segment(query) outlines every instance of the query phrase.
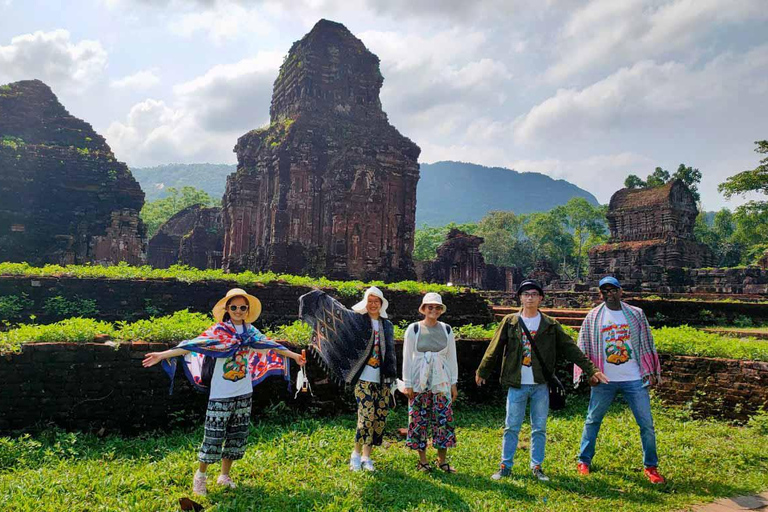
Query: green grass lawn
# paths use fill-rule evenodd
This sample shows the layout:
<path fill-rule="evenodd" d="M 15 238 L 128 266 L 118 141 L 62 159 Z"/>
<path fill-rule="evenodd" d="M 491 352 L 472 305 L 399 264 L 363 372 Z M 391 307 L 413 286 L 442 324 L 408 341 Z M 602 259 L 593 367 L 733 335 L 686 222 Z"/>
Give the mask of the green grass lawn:
<path fill-rule="evenodd" d="M 211 511 L 290 510 L 460 510 L 600 511 L 628 510 L 647 511 L 684 509 L 689 504 L 768 489 L 768 430 L 765 422 L 749 427 L 736 427 L 722 422 L 688 420 L 683 410 L 665 409 L 654 402 L 662 472 L 670 482 L 663 487 L 652 487 L 641 474 L 641 450 L 636 425 L 626 407 L 615 405 L 603 424 L 592 476 L 581 478 L 574 469 L 586 403 L 584 398 L 572 399 L 568 409 L 549 418 L 546 469 L 553 480 L 548 485 L 535 482 L 527 471 L 529 429 L 525 426 L 511 479 L 498 483 L 489 480 L 498 463 L 504 411 L 499 396 L 499 406 L 483 408 L 460 403 L 456 406 L 458 446 L 449 453 L 459 474 L 421 474 L 414 469 L 417 456 L 391 435 L 388 446 L 373 453 L 379 471 L 374 474 L 348 472 L 347 465 L 355 421 L 351 414 L 328 419 L 307 416 L 269 417 L 252 427 L 249 447 L 245 459 L 236 463 L 231 474 L 240 488 L 226 491 L 213 485 L 218 465 L 209 469 L 209 496 L 198 499 Z M 177 499 L 188 495 L 202 428 L 187 431 L 157 432 L 136 438 L 104 437 L 48 430 L 39 435 L 0 439 L 0 511 L 76 511 L 177 510 Z M 399 407 L 390 418 L 388 432 L 407 425 L 406 411 Z"/>

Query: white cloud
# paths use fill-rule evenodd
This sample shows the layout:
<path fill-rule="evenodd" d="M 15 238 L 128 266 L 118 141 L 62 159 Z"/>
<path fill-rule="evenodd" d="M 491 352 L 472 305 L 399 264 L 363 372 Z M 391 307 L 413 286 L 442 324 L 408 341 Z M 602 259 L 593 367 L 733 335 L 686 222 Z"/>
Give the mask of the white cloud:
<path fill-rule="evenodd" d="M 553 96 L 536 105 L 527 113 L 516 120 L 514 131 L 517 143 L 541 143 L 548 139 L 567 138 L 572 140 L 593 139 L 632 125 L 640 127 L 660 127 L 671 119 L 692 124 L 697 116 L 723 110 L 727 103 L 742 107 L 749 96 L 762 96 L 768 88 L 764 74 L 768 66 L 768 43 L 741 55 L 723 54 L 698 69 L 675 62 L 659 64 L 652 61 L 642 61 L 630 67 L 621 69 L 615 73 L 583 89 L 561 89 Z"/>
<path fill-rule="evenodd" d="M 138 91 L 146 90 L 159 84 L 160 83 L 160 79 L 154 70 L 143 70 L 133 74 L 111 82 L 112 87 L 120 89 L 130 89 Z"/>
<path fill-rule="evenodd" d="M 256 57 L 231 64 L 215 66 L 199 77 L 175 86 L 172 105 L 151 98 L 133 106 L 124 122 L 113 122 L 107 131 L 108 139 L 118 156 L 125 159 L 132 165 L 152 165 L 171 162 L 192 162 L 199 161 L 232 162 L 235 157 L 232 151 L 238 137 L 247 131 L 268 122 L 272 85 L 283 56 L 275 52 L 259 52 Z"/>
<path fill-rule="evenodd" d="M 555 49 L 556 60 L 547 71 L 548 78 L 553 82 L 560 81 L 578 73 L 611 66 L 623 66 L 638 60 L 663 58 L 687 49 L 688 57 L 695 57 L 701 49 L 695 47 L 710 37 L 714 28 L 724 25 L 733 25 L 768 18 L 768 13 L 762 0 L 732 0 L 725 6 L 721 0 L 674 0 L 670 1 L 654 0 L 592 0 L 582 8 L 574 11 L 560 32 L 560 37 Z"/>
<path fill-rule="evenodd" d="M 28 79 L 39 79 L 56 89 L 65 89 L 77 92 L 92 85 L 94 81 L 100 77 L 107 63 L 107 53 L 98 41 L 85 40 L 75 43 L 70 40 L 70 32 L 60 29 L 49 32 L 38 31 L 31 34 L 20 35 L 12 38 L 10 45 L 0 47 L 0 82 Z"/>
<path fill-rule="evenodd" d="M 170 28 L 173 33 L 186 37 L 190 37 L 199 32 L 206 33 L 211 41 L 219 44 L 227 40 L 234 39 L 246 33 L 250 35 L 257 34 L 262 37 L 273 33 L 272 25 L 264 19 L 264 15 L 261 9 L 255 8 L 248 9 L 235 2 L 216 2 L 199 12 L 188 12 L 184 13 L 170 24 Z"/>

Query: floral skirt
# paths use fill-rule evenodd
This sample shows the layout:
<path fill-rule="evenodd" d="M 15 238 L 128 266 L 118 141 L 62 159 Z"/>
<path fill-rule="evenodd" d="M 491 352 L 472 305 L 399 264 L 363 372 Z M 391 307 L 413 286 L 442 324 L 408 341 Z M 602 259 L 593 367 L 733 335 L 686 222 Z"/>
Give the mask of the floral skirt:
<path fill-rule="evenodd" d="M 432 446 L 437 449 L 444 449 L 456 446 L 456 438 L 454 430 L 452 405 L 450 399 L 442 394 L 436 394 L 430 391 L 417 394 L 409 403 L 409 422 L 406 446 L 416 450 L 426 450 L 430 428 L 432 433 Z"/>

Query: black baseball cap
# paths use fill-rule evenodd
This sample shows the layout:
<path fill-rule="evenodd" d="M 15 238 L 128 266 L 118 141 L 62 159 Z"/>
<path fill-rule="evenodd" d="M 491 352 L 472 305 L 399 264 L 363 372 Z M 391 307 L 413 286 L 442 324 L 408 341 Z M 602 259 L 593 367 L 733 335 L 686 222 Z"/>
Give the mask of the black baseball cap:
<path fill-rule="evenodd" d="M 522 292 L 529 289 L 534 289 L 538 291 L 544 297 L 544 292 L 542 287 L 538 281 L 531 279 L 522 282 L 518 288 L 517 291 L 518 298 Z"/>

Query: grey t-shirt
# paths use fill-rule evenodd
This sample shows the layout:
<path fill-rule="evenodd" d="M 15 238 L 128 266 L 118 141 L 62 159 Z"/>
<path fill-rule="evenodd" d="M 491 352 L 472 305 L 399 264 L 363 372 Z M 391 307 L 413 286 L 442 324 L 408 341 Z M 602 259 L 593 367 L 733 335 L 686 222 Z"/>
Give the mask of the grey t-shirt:
<path fill-rule="evenodd" d="M 418 352 L 438 352 L 446 348 L 448 340 L 445 328 L 439 323 L 433 327 L 429 327 L 420 322 L 419 326 L 420 330 L 418 334 L 418 339 L 416 348 Z"/>

